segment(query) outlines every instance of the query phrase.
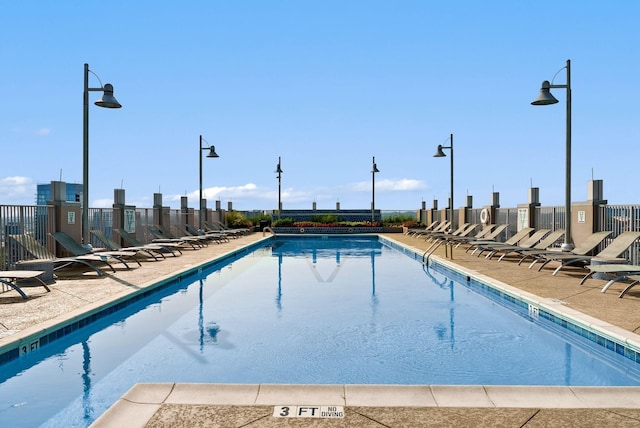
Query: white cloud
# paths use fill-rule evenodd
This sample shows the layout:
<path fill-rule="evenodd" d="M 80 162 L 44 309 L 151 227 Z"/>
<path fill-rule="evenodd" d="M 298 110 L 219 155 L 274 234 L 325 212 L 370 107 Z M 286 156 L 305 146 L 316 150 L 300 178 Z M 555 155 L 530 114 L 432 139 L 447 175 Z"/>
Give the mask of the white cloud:
<path fill-rule="evenodd" d="M 20 176 L 12 176 L 0 178 L 0 203 L 11 204 L 35 204 L 36 187 L 32 178 Z"/>
<path fill-rule="evenodd" d="M 375 180 L 375 185 L 376 191 L 410 191 L 423 190 L 429 188 L 423 180 L 410 179 L 399 179 L 395 180 L 387 179 Z M 346 186 L 349 191 L 370 192 L 373 184 L 371 181 L 362 181 Z"/>
<path fill-rule="evenodd" d="M 112 208 L 114 202 L 113 199 L 109 199 L 103 198 L 105 199 L 98 199 L 93 201 L 90 205 L 91 208 Z"/>

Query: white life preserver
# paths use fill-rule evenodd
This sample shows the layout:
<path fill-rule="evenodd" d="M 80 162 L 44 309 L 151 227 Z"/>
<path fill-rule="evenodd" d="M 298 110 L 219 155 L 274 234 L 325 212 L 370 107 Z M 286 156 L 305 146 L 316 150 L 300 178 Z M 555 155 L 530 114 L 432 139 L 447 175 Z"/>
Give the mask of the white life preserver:
<path fill-rule="evenodd" d="M 305 231 L 305 229 L 304 228 L 300 228 L 299 231 L 300 233 L 304 233 Z"/>
<path fill-rule="evenodd" d="M 489 209 L 485 208 L 481 210 L 480 215 L 480 220 L 483 225 L 486 225 L 490 223 L 491 219 L 491 215 Z"/>

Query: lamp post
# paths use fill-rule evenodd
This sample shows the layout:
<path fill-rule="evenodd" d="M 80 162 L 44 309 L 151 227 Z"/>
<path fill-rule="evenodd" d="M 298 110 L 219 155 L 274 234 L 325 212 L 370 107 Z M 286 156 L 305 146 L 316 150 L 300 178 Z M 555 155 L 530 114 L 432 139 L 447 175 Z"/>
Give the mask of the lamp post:
<path fill-rule="evenodd" d="M 450 219 L 451 224 L 450 226 L 450 230 L 454 230 L 454 159 L 453 138 L 453 134 L 450 134 L 449 141 L 450 139 L 450 146 L 446 146 L 438 145 L 437 150 L 433 157 L 446 157 L 446 155 L 443 151 L 443 149 L 449 149 L 451 153 L 450 154 L 450 205 L 449 203 Z"/>
<path fill-rule="evenodd" d="M 206 157 L 211 158 L 218 158 L 219 156 L 215 151 L 215 147 L 212 145 L 207 147 L 203 147 L 202 143 L 207 140 L 202 139 L 204 138 L 200 134 L 199 141 L 199 214 L 199 229 L 203 229 L 203 201 L 202 166 L 202 151 L 208 150 L 209 152 Z"/>
<path fill-rule="evenodd" d="M 550 92 L 550 88 L 561 88 L 566 89 L 566 148 L 565 203 L 565 237 L 564 242 L 561 247 L 563 251 L 571 251 L 574 247 L 572 240 L 571 227 L 571 70 L 570 60 L 567 60 L 566 66 L 559 70 L 554 77 L 563 69 L 566 69 L 566 84 L 562 85 L 556 85 L 546 80 L 542 82 L 542 86 L 538 97 L 530 104 L 535 105 L 547 105 L 559 103 L 558 101 Z"/>
<path fill-rule="evenodd" d="M 275 172 L 279 175 L 277 175 L 278 183 L 278 218 L 280 218 L 280 213 L 282 209 L 281 194 L 281 175 L 283 171 L 281 167 L 281 157 L 279 157 L 277 167 Z"/>
<path fill-rule="evenodd" d="M 375 157 L 373 157 L 371 174 L 372 172 L 372 198 L 371 209 L 372 223 L 375 222 L 375 174 L 380 172 L 377 167 L 375 160 Z"/>
<path fill-rule="evenodd" d="M 88 212 L 89 206 L 89 102 L 89 92 L 102 91 L 103 95 L 99 100 L 95 102 L 95 105 L 107 108 L 121 108 L 122 106 L 116 99 L 113 94 L 114 90 L 112 85 L 108 83 L 103 86 L 98 76 L 89 69 L 89 65 L 85 62 L 84 67 L 83 113 L 83 182 L 82 215 L 82 239 L 84 245 L 90 245 L 89 234 L 89 217 Z M 93 74 L 100 83 L 100 88 L 93 88 L 89 87 L 89 73 Z"/>

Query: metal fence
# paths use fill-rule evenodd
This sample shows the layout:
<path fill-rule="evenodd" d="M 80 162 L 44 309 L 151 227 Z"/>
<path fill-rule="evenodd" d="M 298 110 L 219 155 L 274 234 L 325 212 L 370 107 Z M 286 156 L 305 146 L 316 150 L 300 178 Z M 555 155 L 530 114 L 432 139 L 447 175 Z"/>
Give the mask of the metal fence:
<path fill-rule="evenodd" d="M 0 270 L 13 269 L 18 261 L 33 258 L 23 250 L 12 235 L 27 235 L 46 248 L 49 229 L 54 222 L 49 217 L 51 208 L 47 206 L 0 205 Z M 595 225 L 595 230 L 610 230 L 613 234 L 599 247 L 598 252 L 622 232 L 640 230 L 640 205 L 604 205 L 597 208 L 600 224 Z M 565 207 L 536 207 L 535 213 L 538 227 L 554 230 L 565 228 Z M 100 230 L 109 237 L 113 237 L 114 217 L 114 210 L 110 208 L 89 209 L 89 230 Z M 135 212 L 136 238 L 142 242 L 150 242 L 153 238 L 146 227 L 157 223 L 153 208 L 137 208 Z M 518 208 L 498 208 L 496 212 L 496 218 L 491 222 L 508 225 L 503 238 L 508 238 L 517 231 L 518 219 Z M 177 235 L 181 235 L 173 226 L 185 223 L 187 215 L 191 222 L 198 218 L 198 210 L 183 211 L 175 208 L 168 213 L 171 232 Z M 635 243 L 624 255 L 631 263 L 638 264 L 640 257 L 640 243 Z M 481 224 L 481 208 L 470 209 L 468 214 L 469 222 Z M 442 220 L 443 211 L 436 211 L 434 220 Z M 102 246 L 100 242 L 94 241 L 90 243 L 97 247 Z"/>

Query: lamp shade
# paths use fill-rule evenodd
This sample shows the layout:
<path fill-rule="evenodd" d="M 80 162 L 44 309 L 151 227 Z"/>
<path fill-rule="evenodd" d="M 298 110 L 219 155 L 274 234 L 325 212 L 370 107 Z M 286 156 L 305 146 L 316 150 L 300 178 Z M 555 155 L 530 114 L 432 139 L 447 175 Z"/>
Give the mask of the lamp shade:
<path fill-rule="evenodd" d="M 374 162 L 373 167 L 373 168 L 371 172 L 374 173 L 379 173 L 380 171 L 378 169 L 376 164 Z"/>
<path fill-rule="evenodd" d="M 442 145 L 438 145 L 437 150 L 437 152 L 432 156 L 435 157 L 446 157 L 446 155 L 443 151 L 443 149 Z"/>
<path fill-rule="evenodd" d="M 95 102 L 95 105 L 102 107 L 109 108 L 121 108 L 122 106 L 113 95 L 114 90 L 111 84 L 108 83 L 104 85 L 103 95 L 100 99 Z"/>
<path fill-rule="evenodd" d="M 549 81 L 543 81 L 541 89 L 538 97 L 530 104 L 535 105 L 546 105 L 555 104 L 559 102 L 550 92 L 550 85 Z"/>
<path fill-rule="evenodd" d="M 209 149 L 210 150 L 206 157 L 211 158 L 217 158 L 220 156 L 215 152 L 215 148 L 214 146 L 210 146 Z"/>

